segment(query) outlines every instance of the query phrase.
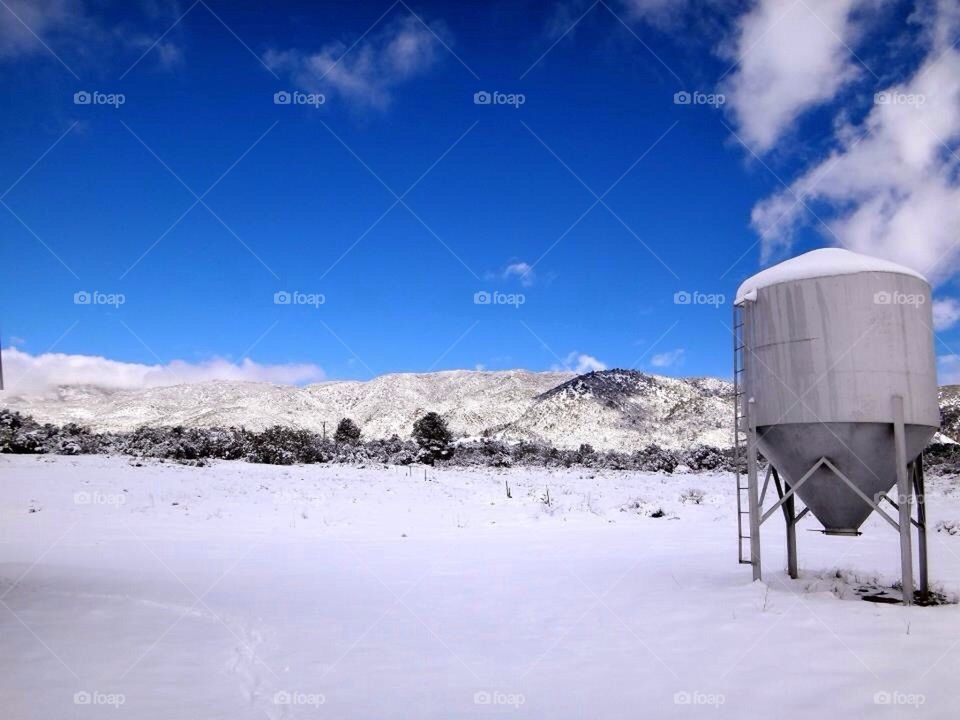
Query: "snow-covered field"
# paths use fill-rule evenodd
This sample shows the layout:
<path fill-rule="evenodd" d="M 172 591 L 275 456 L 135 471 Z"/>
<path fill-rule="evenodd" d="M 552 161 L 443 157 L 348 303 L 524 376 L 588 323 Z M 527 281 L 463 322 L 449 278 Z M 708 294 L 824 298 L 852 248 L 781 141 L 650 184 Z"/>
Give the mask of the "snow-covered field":
<path fill-rule="evenodd" d="M 808 517 L 799 531 L 801 579 L 793 582 L 783 574 L 783 531 L 777 516 L 765 528 L 765 584 L 750 582 L 749 567 L 736 564 L 734 483 L 728 475 L 669 476 L 577 470 L 427 470 L 422 468 L 278 467 L 225 462 L 201 468 L 106 457 L 0 456 L 0 714 L 4 718 L 205 718 L 519 718 L 808 717 L 812 712 L 850 717 L 958 717 L 960 693 L 954 683 L 960 656 L 960 607 L 908 608 L 854 600 L 854 578 L 896 580 L 898 536 L 875 518 L 859 539 L 823 537 Z M 932 578 L 950 593 L 960 590 L 960 535 L 930 532 Z M 932 526 L 939 520 L 960 520 L 960 495 L 952 481 L 930 478 L 928 507 Z M 705 491 L 701 505 L 680 502 L 680 494 L 691 487 Z"/>

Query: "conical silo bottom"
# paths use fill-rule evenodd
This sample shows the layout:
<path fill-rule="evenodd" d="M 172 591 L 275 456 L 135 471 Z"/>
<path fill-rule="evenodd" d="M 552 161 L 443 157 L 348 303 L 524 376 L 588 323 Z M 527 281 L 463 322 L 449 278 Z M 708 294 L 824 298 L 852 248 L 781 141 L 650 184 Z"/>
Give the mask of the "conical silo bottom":
<path fill-rule="evenodd" d="M 801 423 L 758 427 L 758 445 L 761 452 L 789 482 L 799 481 L 822 456 L 827 458 L 840 470 L 868 497 L 875 500 L 878 493 L 889 491 L 897 482 L 893 425 L 881 423 Z M 798 488 L 797 494 L 830 534 L 854 534 L 873 510 L 834 473 L 829 468 L 821 467 Z M 905 429 L 907 460 L 911 461 L 919 455 L 937 430 L 933 426 L 907 425 Z"/>

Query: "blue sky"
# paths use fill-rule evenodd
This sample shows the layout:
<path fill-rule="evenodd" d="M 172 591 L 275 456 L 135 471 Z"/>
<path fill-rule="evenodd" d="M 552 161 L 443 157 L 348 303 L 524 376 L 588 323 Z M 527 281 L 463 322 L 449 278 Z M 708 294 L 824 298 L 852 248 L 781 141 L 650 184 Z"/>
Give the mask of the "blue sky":
<path fill-rule="evenodd" d="M 950 82 L 957 60 L 955 3 L 775 2 L 612 0 L 596 3 L 502 2 L 469 4 L 440 2 L 115 3 L 9 0 L 0 11 L 0 69 L 7 108 L 1 119 L 2 340 L 25 368 L 49 353 L 102 357 L 118 363 L 181 368 L 170 375 L 191 380 L 215 374 L 296 382 L 448 368 L 528 369 L 628 367 L 680 375 L 729 375 L 729 303 L 739 282 L 770 262 L 816 247 L 839 245 L 899 260 L 930 274 L 937 285 L 939 349 L 947 373 L 960 363 L 951 348 L 960 307 L 950 296 L 955 268 L 957 178 L 958 96 Z M 323 95 L 323 104 L 275 104 L 276 92 Z M 62 358 L 45 366 L 68 380 L 84 360 Z M 123 377 L 130 367 L 89 362 L 90 372 Z M 500 92 L 502 103 L 476 104 L 475 92 Z M 904 98 L 886 104 L 875 95 L 900 88 Z M 100 93 L 89 105 L 74 102 L 77 92 Z M 677 103 L 677 92 L 702 93 L 690 104 Z M 910 156 L 918 131 L 930 140 Z M 919 87 L 924 102 L 906 98 Z"/>

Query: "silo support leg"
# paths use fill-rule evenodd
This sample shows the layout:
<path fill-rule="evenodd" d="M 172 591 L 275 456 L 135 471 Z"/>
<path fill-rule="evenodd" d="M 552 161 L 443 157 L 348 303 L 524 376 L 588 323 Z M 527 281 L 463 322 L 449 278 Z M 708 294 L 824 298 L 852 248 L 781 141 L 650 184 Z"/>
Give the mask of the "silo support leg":
<path fill-rule="evenodd" d="M 782 486 L 778 471 L 773 467 L 773 477 L 779 497 L 783 500 L 782 510 L 784 515 L 786 531 L 787 565 L 788 574 L 793 580 L 798 578 L 796 532 L 797 520 L 795 510 L 794 494 L 790 494 L 784 501 L 784 491 L 789 489 L 784 482 Z"/>
<path fill-rule="evenodd" d="M 929 592 L 926 521 L 925 498 L 924 480 L 922 455 L 912 463 L 913 474 L 914 492 L 917 504 L 919 582 L 919 590 L 923 599 L 926 600 Z"/>
<path fill-rule="evenodd" d="M 762 580 L 760 534 L 760 522 L 758 463 L 758 454 L 756 436 L 756 429 L 751 419 L 748 437 L 747 460 L 750 531 L 750 546 L 753 581 Z"/>
<path fill-rule="evenodd" d="M 907 466 L 904 419 L 904 402 L 902 396 L 893 396 L 892 404 L 894 424 L 895 457 L 896 455 L 899 516 L 899 526 L 901 557 L 902 591 L 904 604 L 909 605 L 913 603 L 913 593 L 914 589 L 912 563 L 911 520 L 913 502 L 911 484 Z"/>

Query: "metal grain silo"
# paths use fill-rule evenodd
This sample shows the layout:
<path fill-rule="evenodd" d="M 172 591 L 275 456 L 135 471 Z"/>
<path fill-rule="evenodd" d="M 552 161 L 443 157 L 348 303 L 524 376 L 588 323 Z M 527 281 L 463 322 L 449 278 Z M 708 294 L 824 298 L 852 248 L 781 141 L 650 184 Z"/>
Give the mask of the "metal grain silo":
<path fill-rule="evenodd" d="M 822 249 L 788 260 L 745 281 L 737 292 L 735 373 L 737 384 L 737 436 L 770 461 L 770 470 L 784 480 L 779 506 L 791 511 L 794 493 L 831 535 L 856 535 L 866 518 L 876 509 L 897 527 L 905 527 L 909 552 L 910 501 L 896 504 L 902 515 L 898 525 L 878 505 L 898 480 L 918 475 L 915 461 L 940 426 L 930 287 L 920 274 L 893 263 L 839 249 Z M 769 514 L 762 511 L 762 492 L 751 521 L 751 538 Z M 794 556 L 790 574 L 796 575 Z M 755 574 L 759 572 L 759 546 Z"/>

